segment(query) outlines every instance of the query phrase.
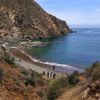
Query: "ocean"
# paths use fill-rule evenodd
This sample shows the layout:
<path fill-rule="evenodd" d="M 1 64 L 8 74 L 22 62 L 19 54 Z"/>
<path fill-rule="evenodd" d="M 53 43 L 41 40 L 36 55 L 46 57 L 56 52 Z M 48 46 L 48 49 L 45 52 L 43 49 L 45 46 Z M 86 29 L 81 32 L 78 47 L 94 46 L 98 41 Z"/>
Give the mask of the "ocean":
<path fill-rule="evenodd" d="M 73 31 L 76 31 L 68 35 L 61 36 L 54 38 L 50 38 L 43 41 L 47 41 L 51 43 L 44 47 L 34 47 L 27 49 L 27 52 L 34 58 L 41 60 L 42 62 L 46 62 L 53 63 L 73 66 L 77 68 L 84 68 L 88 67 L 93 63 L 97 61 L 100 61 L 100 28 L 74 28 Z"/>

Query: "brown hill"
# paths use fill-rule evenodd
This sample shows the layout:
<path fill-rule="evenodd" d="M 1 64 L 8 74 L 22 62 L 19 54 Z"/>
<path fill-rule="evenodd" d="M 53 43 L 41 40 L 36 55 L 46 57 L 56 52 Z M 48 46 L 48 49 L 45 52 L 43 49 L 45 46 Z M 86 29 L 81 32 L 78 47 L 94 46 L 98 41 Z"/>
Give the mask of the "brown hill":
<path fill-rule="evenodd" d="M 68 26 L 65 21 L 63 21 L 57 18 L 56 17 L 49 14 L 45 11 L 33 0 L 0 0 L 0 36 L 2 37 L 6 36 L 13 37 L 18 37 L 20 34 L 20 37 L 31 38 L 29 39 L 38 38 L 44 38 L 58 35 L 66 33 L 68 33 L 70 30 Z"/>
<path fill-rule="evenodd" d="M 39 96 L 36 91 L 39 89 L 39 85 L 38 88 L 32 87 L 31 85 L 27 86 L 26 87 L 24 82 L 26 77 L 23 73 L 22 75 L 22 72 L 18 69 L 14 68 L 13 69 L 11 65 L 9 65 L 6 63 L 0 61 L 0 100 L 27 100 L 25 99 L 29 100 L 33 100 L 35 97 L 35 100 L 41 100 Z"/>

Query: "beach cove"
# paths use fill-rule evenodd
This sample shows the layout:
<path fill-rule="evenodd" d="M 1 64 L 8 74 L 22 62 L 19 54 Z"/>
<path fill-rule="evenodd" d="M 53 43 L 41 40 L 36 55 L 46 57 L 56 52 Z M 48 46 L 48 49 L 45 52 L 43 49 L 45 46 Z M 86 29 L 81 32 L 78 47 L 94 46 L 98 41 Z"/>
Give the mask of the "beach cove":
<path fill-rule="evenodd" d="M 50 70 L 51 71 L 53 70 L 52 66 L 56 66 L 55 71 L 59 73 L 71 73 L 74 71 L 85 71 L 83 70 L 92 64 L 90 63 L 93 63 L 100 60 L 99 51 L 100 50 L 99 45 L 98 45 L 100 41 L 99 40 L 99 36 L 98 38 L 99 33 L 99 29 L 89 29 L 85 28 L 87 29 L 75 29 L 74 28 L 75 32 L 69 35 L 62 36 L 55 38 L 45 39 L 41 40 L 43 41 L 43 45 L 42 42 L 34 41 L 33 40 L 33 44 L 28 42 L 27 43 L 23 42 L 19 46 L 15 48 L 11 48 L 12 53 L 22 59 L 29 62 L 30 61 L 34 64 L 38 66 L 39 67 L 45 67 L 45 68 Z M 91 37 L 87 37 L 88 34 Z M 96 41 L 91 41 L 94 40 Z M 23 48 L 24 46 L 24 50 Z"/>
<path fill-rule="evenodd" d="M 10 51 L 10 53 L 14 55 L 17 59 L 15 62 L 16 62 L 16 64 L 21 66 L 22 67 L 26 68 L 27 69 L 31 69 L 41 74 L 41 73 L 46 72 L 46 73 L 49 72 L 53 72 L 57 74 L 57 75 L 64 74 L 70 74 L 75 71 L 77 71 L 81 72 L 82 70 L 79 69 L 72 66 L 61 64 L 51 63 L 47 62 L 43 62 L 39 60 L 33 58 L 29 55 L 23 50 L 19 48 L 11 48 Z M 55 66 L 55 70 L 53 70 L 53 66 Z"/>
<path fill-rule="evenodd" d="M 76 32 L 71 33 L 71 34 L 58 37 L 54 38 L 51 38 L 44 41 L 48 41 L 51 43 L 47 45 L 46 46 L 38 48 L 36 47 L 29 48 L 27 49 L 27 53 L 33 57 L 33 58 L 38 59 L 43 62 L 52 62 L 54 63 L 67 65 L 74 66 L 80 69 L 84 69 L 88 67 L 93 63 L 97 61 L 100 61 L 100 30 L 99 28 L 75 28 L 72 30 Z"/>
<path fill-rule="evenodd" d="M 66 54 L 64 51 L 66 50 L 66 47 L 69 47 L 69 51 L 70 49 L 68 56 L 66 56 L 70 59 L 71 55 L 73 54 L 73 57 L 71 59 L 76 59 L 75 61 L 79 59 L 81 59 L 78 61 L 79 63 L 77 64 L 81 64 L 85 62 L 87 63 L 86 59 L 90 59 L 88 57 L 89 55 L 93 56 L 93 54 L 91 55 L 92 50 L 95 54 L 95 49 L 97 54 L 98 53 L 97 51 L 99 50 L 98 45 L 96 47 L 95 43 L 97 43 L 99 42 L 97 38 L 96 41 L 94 41 L 94 44 L 91 44 L 92 45 L 95 45 L 95 48 L 87 53 L 85 53 L 86 51 L 83 52 L 83 50 L 87 50 L 87 46 L 85 49 L 83 45 L 82 43 L 83 48 L 80 48 L 79 47 L 80 45 L 79 41 L 84 43 L 85 42 L 87 42 L 87 45 L 90 45 L 89 43 L 91 43 L 91 41 L 82 41 L 82 38 L 86 40 L 87 40 L 86 34 L 87 36 L 87 34 L 91 36 L 92 38 L 94 35 L 94 39 L 98 36 L 99 29 L 84 29 L 78 29 L 78 32 L 75 32 L 67 36 L 66 35 L 61 37 L 54 38 L 47 42 L 48 39 L 45 41 L 45 39 L 43 40 L 44 42 L 36 41 L 31 41 L 33 42 L 27 41 L 29 42 L 20 42 L 15 48 L 14 45 L 9 47 L 10 49 L 11 54 L 12 54 L 16 57 L 20 59 L 21 59 L 22 62 L 16 62 L 16 63 L 21 65 L 19 66 L 22 66 L 26 68 L 30 68 L 36 71 L 37 72 L 42 73 L 44 71 L 49 72 L 47 71 L 52 72 L 53 70 L 53 66 L 55 66 L 55 72 L 58 73 L 68 74 L 73 72 L 76 71 L 83 72 L 86 67 L 77 66 L 73 64 L 71 66 L 72 61 L 74 61 L 75 60 L 71 60 L 70 63 L 70 64 L 66 62 L 68 62 L 65 57 L 64 59 L 63 56 L 62 58 L 64 52 Z M 53 55 L 54 59 L 50 60 L 51 58 L 49 54 L 49 52 L 50 51 L 51 56 L 52 56 L 52 52 L 51 54 L 52 48 L 55 48 L 53 53 Z M 64 50 L 61 48 L 59 48 L 61 45 L 62 42 L 64 46 L 65 44 Z M 81 38 L 81 41 L 80 40 L 76 40 L 76 36 L 77 34 L 77 38 Z M 87 55 L 87 58 L 84 59 L 84 56 Z M 59 52 L 59 50 L 62 50 L 63 52 Z M 85 54 L 82 56 L 81 52 Z M 70 48 L 68 43 L 70 43 L 70 47 L 71 46 Z M 42 56 L 41 55 L 41 54 L 45 56 L 44 57 Z M 66 41 L 63 41 L 63 39 L 66 40 Z M 77 57 L 75 56 L 77 53 Z M 98 55 L 96 59 L 99 57 Z M 59 61 L 59 59 L 63 59 Z M 80 61 L 82 59 L 84 60 L 82 61 Z M 55 50 L 56 50 L 58 51 L 55 52 Z M 66 61 L 64 64 L 65 59 Z M 80 30 L 81 30 L 81 32 L 80 34 Z M 48 48 L 50 50 L 48 51 Z M 42 52 L 39 51 L 43 50 L 42 51 Z M 43 57 L 43 59 L 40 58 Z M 92 33 L 95 32 L 97 33 Z M 48 55 L 44 55 L 47 54 L 48 54 Z M 90 61 L 92 58 L 89 60 Z M 66 44 L 67 42 L 67 46 Z M 72 42 L 73 44 L 71 44 Z M 80 51 L 78 50 L 80 49 Z M 79 55 L 78 53 L 79 51 Z M 71 52 L 72 54 L 70 54 Z M 38 53 L 38 57 L 37 55 Z M 95 59 L 95 57 L 93 58 Z M 93 60 L 95 61 L 97 60 Z M 83 30 L 83 33 L 82 31 Z M 67 37 L 67 40 L 66 39 Z M 74 47 L 73 46 L 74 44 Z M 67 51 L 68 53 L 68 50 Z M 58 53 L 60 54 L 57 54 Z M 61 55 L 62 53 L 62 56 Z M 99 62 L 99 59 L 98 60 Z M 26 66 L 23 66 L 24 65 Z"/>
<path fill-rule="evenodd" d="M 47 62 L 43 62 L 32 57 L 26 52 L 25 51 L 26 47 L 27 47 L 26 45 L 22 46 L 22 45 L 16 47 L 14 46 L 9 46 L 9 43 L 5 43 L 2 45 L 5 49 L 6 47 L 7 52 L 9 52 L 11 56 L 14 56 L 15 60 L 15 64 L 18 66 L 20 66 L 26 69 L 31 69 L 40 74 L 44 73 L 42 72 L 49 73 L 53 73 L 51 74 L 55 73 L 54 74 L 56 73 L 56 76 L 60 76 L 73 73 L 75 71 L 80 71 L 78 72 L 83 71 L 79 69 L 72 66 L 61 64 L 51 63 Z M 36 41 L 32 43 L 40 47 L 40 42 L 39 45 Z M 27 44 L 29 45 L 28 42 Z"/>

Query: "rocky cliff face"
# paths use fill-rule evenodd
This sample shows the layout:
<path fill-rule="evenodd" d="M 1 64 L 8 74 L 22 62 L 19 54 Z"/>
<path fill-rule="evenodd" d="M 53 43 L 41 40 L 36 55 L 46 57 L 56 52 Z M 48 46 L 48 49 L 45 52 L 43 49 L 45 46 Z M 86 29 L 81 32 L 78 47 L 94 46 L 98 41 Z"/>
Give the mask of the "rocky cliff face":
<path fill-rule="evenodd" d="M 66 33 L 70 31 L 70 30 L 67 24 L 63 21 L 57 18 L 56 17 L 49 14 L 45 11 L 33 0 L 0 0 L 0 37 L 2 38 L 7 37 L 11 38 L 12 37 L 18 37 L 20 34 L 20 37 L 32 39 L 35 38 L 44 38 L 58 35 Z"/>

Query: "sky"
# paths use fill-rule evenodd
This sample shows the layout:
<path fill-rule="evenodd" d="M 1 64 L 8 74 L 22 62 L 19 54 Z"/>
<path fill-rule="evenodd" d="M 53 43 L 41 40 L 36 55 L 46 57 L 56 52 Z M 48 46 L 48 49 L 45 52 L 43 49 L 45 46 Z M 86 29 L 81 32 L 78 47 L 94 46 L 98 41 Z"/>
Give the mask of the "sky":
<path fill-rule="evenodd" d="M 49 13 L 56 16 L 57 17 L 66 21 L 68 24 L 69 25 L 72 27 L 86 27 L 84 26 L 91 27 L 100 27 L 100 0 L 36 0 L 36 2 L 38 2 L 42 8 L 43 8 Z"/>

